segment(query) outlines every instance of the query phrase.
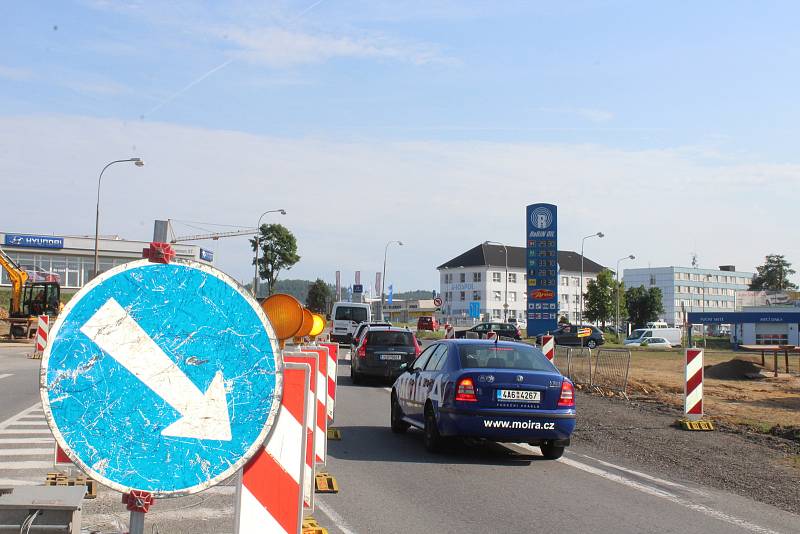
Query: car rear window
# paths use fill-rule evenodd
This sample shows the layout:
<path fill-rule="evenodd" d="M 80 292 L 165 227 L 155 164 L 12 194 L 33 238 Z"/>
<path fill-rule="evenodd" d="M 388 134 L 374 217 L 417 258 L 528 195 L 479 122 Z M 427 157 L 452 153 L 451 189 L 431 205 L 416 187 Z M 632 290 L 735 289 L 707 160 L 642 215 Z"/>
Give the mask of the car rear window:
<path fill-rule="evenodd" d="M 501 346 L 483 343 L 484 344 L 467 344 L 459 346 L 460 363 L 463 369 L 482 368 L 502 368 L 539 371 L 555 371 L 554 367 L 540 351 L 530 346 L 521 345 L 509 346 Z"/>
<path fill-rule="evenodd" d="M 378 331 L 374 332 L 369 332 L 367 341 L 368 345 L 395 346 L 413 346 L 414 344 L 412 334 L 409 332 L 393 331 Z"/>
<path fill-rule="evenodd" d="M 363 322 L 367 320 L 367 312 L 366 308 L 358 307 L 341 306 L 337 308 L 334 320 L 349 320 L 357 322 Z"/>

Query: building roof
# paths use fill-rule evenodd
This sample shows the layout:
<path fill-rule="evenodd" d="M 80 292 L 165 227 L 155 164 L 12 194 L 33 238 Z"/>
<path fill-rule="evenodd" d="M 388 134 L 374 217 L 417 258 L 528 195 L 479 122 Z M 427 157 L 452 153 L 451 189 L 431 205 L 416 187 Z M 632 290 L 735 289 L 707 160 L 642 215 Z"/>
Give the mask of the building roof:
<path fill-rule="evenodd" d="M 505 258 L 504 247 L 492 244 L 480 244 L 436 268 L 440 270 L 445 269 L 464 267 L 492 266 L 505 267 Z M 581 272 L 581 255 L 575 252 L 558 250 L 557 259 L 561 271 Z M 526 247 L 508 246 L 508 267 L 526 270 Z M 584 256 L 584 273 L 600 273 L 605 267 Z"/>

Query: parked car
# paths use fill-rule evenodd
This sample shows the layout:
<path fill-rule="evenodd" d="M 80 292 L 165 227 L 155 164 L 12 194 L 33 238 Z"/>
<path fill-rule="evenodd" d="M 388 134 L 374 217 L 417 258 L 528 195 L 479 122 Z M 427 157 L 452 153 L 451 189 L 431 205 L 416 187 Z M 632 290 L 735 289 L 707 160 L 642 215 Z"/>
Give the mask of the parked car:
<path fill-rule="evenodd" d="M 421 351 L 418 341 L 412 332 L 406 328 L 402 328 L 391 326 L 368 327 L 362 335 L 359 344 L 351 357 L 351 364 L 350 369 L 352 382 L 358 385 L 365 376 L 381 378 L 394 379 L 417 358 Z"/>
<path fill-rule="evenodd" d="M 359 344 L 363 335 L 369 327 L 382 326 L 392 326 L 391 322 L 381 321 L 374 321 L 372 322 L 364 322 L 359 324 L 354 332 L 352 336 L 351 347 L 351 351 L 355 351 Z"/>
<path fill-rule="evenodd" d="M 642 338 L 638 340 L 625 341 L 624 346 L 636 346 L 652 348 L 671 348 L 673 345 L 666 339 L 662 337 L 649 337 L 645 338 Z"/>
<path fill-rule="evenodd" d="M 422 316 L 418 318 L 417 326 L 417 330 L 426 330 L 435 331 L 439 329 L 440 325 L 436 318 L 432 316 Z"/>
<path fill-rule="evenodd" d="M 331 340 L 335 342 L 344 343 L 350 343 L 355 330 L 360 323 L 371 321 L 371 309 L 369 304 L 362 303 L 342 302 L 337 302 L 333 305 L 332 314 L 332 323 Z"/>
<path fill-rule="evenodd" d="M 605 343 L 605 338 L 603 333 L 599 328 L 589 325 L 563 325 L 553 333 L 555 345 L 579 346 L 585 346 L 590 348 L 594 348 Z M 590 335 L 582 338 L 578 337 L 579 330 L 587 328 L 591 330 Z M 537 343 L 541 344 L 541 336 L 538 336 Z"/>
<path fill-rule="evenodd" d="M 575 427 L 576 412 L 574 386 L 537 348 L 525 343 L 466 340 L 443 340 L 428 347 L 412 365 L 399 376 L 392 387 L 390 405 L 390 425 L 393 432 L 402 433 L 412 426 L 424 431 L 424 445 L 431 452 L 439 451 L 445 439 L 459 437 L 501 442 L 524 442 L 540 447 L 544 458 L 555 459 L 561 457 Z"/>
<path fill-rule="evenodd" d="M 625 339 L 624 344 L 627 345 L 635 344 L 647 338 L 658 337 L 664 338 L 673 346 L 680 346 L 682 342 L 682 328 L 662 328 L 646 328 L 636 329 Z"/>
<path fill-rule="evenodd" d="M 485 322 L 487 323 L 480 323 L 468 329 L 458 330 L 454 333 L 456 339 L 467 338 L 467 332 L 472 332 L 478 335 L 478 339 L 484 339 L 490 330 L 500 336 L 512 338 L 517 340 L 521 339 L 521 333 L 518 327 L 509 323 Z"/>

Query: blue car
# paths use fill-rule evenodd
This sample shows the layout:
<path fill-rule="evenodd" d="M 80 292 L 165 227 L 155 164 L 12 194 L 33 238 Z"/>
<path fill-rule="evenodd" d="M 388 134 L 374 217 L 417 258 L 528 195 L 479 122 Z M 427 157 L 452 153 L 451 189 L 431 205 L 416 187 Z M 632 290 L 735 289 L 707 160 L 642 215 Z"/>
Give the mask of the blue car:
<path fill-rule="evenodd" d="M 396 433 L 404 433 L 411 425 L 424 431 L 424 442 L 427 449 L 433 452 L 439 451 L 445 440 L 452 437 L 475 438 L 498 442 L 524 442 L 540 447 L 545 458 L 554 459 L 561 457 L 575 427 L 576 410 L 574 385 L 537 348 L 524 343 L 466 339 L 462 340 L 444 340 L 427 347 L 413 363 L 395 381 L 391 394 L 391 430 Z"/>

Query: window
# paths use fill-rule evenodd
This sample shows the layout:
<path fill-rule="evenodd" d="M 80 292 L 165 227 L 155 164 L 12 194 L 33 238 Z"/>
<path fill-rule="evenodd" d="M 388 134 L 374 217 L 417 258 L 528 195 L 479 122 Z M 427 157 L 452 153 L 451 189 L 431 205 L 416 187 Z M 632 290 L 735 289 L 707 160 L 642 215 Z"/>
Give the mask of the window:
<path fill-rule="evenodd" d="M 446 292 L 445 293 L 445 301 L 451 301 L 452 299 L 452 292 L 448 292 L 450 291 Z"/>
<path fill-rule="evenodd" d="M 674 279 L 677 280 L 681 280 L 681 273 L 676 272 L 675 274 L 674 272 Z"/>
<path fill-rule="evenodd" d="M 501 316 L 501 310 L 497 309 L 493 309 L 495 310 L 492 310 L 492 317 L 495 319 L 499 319 Z"/>
<path fill-rule="evenodd" d="M 336 320 L 349 320 L 358 323 L 363 322 L 367 320 L 367 311 L 366 307 L 344 306 L 338 306 L 334 318 Z"/>
<path fill-rule="evenodd" d="M 501 301 L 501 291 L 493 291 L 493 300 L 496 301 Z"/>
<path fill-rule="evenodd" d="M 579 295 L 573 295 L 574 299 L 574 301 L 573 299 L 574 304 L 579 304 Z"/>
<path fill-rule="evenodd" d="M 756 334 L 756 345 L 788 345 L 788 334 Z"/>
<path fill-rule="evenodd" d="M 459 279 L 461 283 L 467 282 L 466 281 L 466 273 L 460 273 L 459 275 Z"/>
<path fill-rule="evenodd" d="M 569 278 L 565 276 L 562 276 L 561 279 L 561 285 L 564 286 L 568 286 L 569 284 Z"/>
<path fill-rule="evenodd" d="M 508 293 L 508 298 L 509 302 L 516 302 L 517 300 L 517 292 L 513 291 L 512 291 Z"/>
<path fill-rule="evenodd" d="M 492 278 L 493 282 L 501 282 L 502 280 L 502 276 L 500 272 L 493 272 L 492 274 Z"/>
<path fill-rule="evenodd" d="M 437 370 L 442 368 L 447 357 L 447 345 L 443 344 L 440 344 L 430 358 L 425 367 L 425 371 L 432 371 Z"/>
<path fill-rule="evenodd" d="M 649 277 L 650 284 L 651 286 L 655 286 L 656 284 L 656 278 L 654 274 L 651 274 Z"/>
<path fill-rule="evenodd" d="M 580 278 L 578 277 L 571 277 L 571 281 L 573 286 L 578 287 L 580 284 Z"/>
<path fill-rule="evenodd" d="M 461 301 L 465 301 L 466 299 L 466 293 L 463 291 L 461 291 L 460 294 L 460 299 Z"/>
<path fill-rule="evenodd" d="M 479 292 L 481 291 L 473 291 L 472 299 L 473 301 L 477 301 L 480 300 L 481 293 Z"/>
<path fill-rule="evenodd" d="M 498 347 L 491 344 L 459 345 L 459 354 L 461 367 L 465 369 L 476 368 L 500 368 L 541 371 L 553 371 L 553 366 L 537 348 L 523 346 L 505 347 Z"/>
<path fill-rule="evenodd" d="M 438 345 L 431 345 L 423 351 L 420 355 L 416 360 L 412 368 L 422 370 L 430 357 L 435 351 L 438 347 Z"/>
<path fill-rule="evenodd" d="M 482 273 L 480 272 L 474 272 L 473 275 L 473 281 L 476 282 L 481 282 L 482 277 Z"/>
<path fill-rule="evenodd" d="M 414 346 L 413 334 L 406 331 L 384 331 L 372 331 L 368 332 L 368 338 L 367 343 L 370 345 L 377 345 L 391 347 L 395 347 L 399 346 L 410 347 Z"/>
<path fill-rule="evenodd" d="M 508 282 L 511 283 L 516 283 L 517 281 L 517 274 L 515 273 L 509 273 L 508 276 Z"/>

